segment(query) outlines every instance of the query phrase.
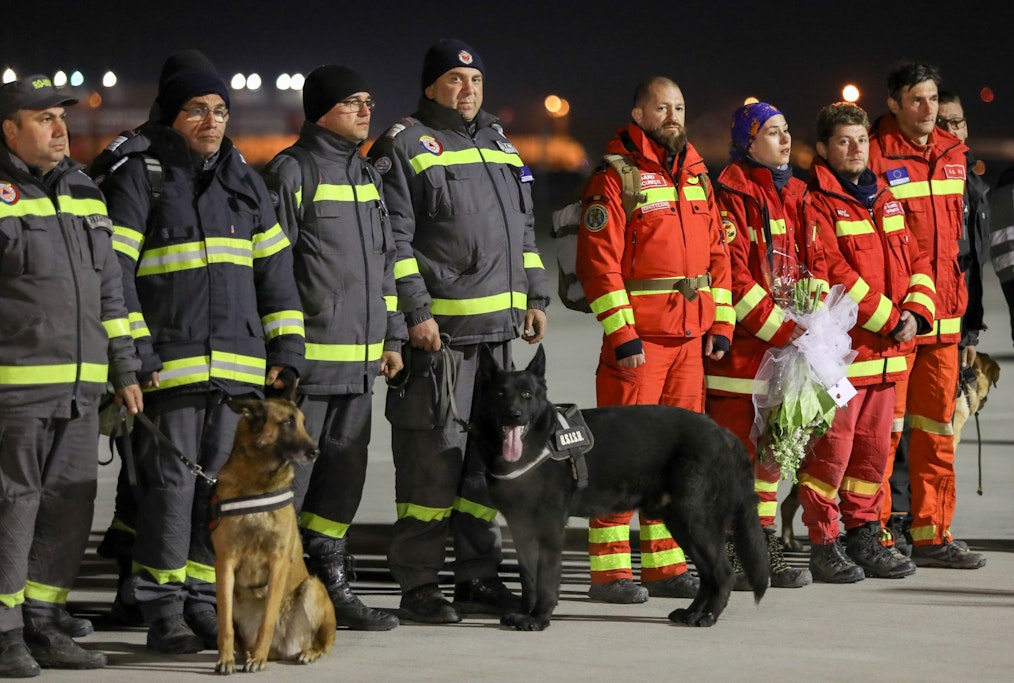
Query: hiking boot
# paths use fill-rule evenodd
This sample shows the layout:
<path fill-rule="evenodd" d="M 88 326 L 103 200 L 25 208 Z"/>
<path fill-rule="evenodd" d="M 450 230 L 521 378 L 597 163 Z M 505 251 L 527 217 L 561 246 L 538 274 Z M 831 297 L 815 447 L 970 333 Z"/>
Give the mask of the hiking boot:
<path fill-rule="evenodd" d="M 32 656 L 25 642 L 23 629 L 19 628 L 0 632 L 0 678 L 21 678 L 34 677 L 40 675 L 42 669 Z"/>
<path fill-rule="evenodd" d="M 184 618 L 186 624 L 201 641 L 205 649 L 212 650 L 218 650 L 218 619 L 216 609 L 208 607 L 204 609 L 185 611 Z"/>
<path fill-rule="evenodd" d="M 39 628 L 25 629 L 24 638 L 34 660 L 42 669 L 71 669 L 78 670 L 103 668 L 107 663 L 106 654 L 83 649 L 53 623 L 48 623 Z"/>
<path fill-rule="evenodd" d="M 840 540 L 836 540 L 827 544 L 811 544 L 811 554 L 809 562 L 809 568 L 814 581 L 829 583 L 854 583 L 864 579 L 864 571 L 849 558 Z"/>
<path fill-rule="evenodd" d="M 726 554 L 732 566 L 734 580 L 733 591 L 748 591 L 752 593 L 753 589 L 745 573 L 744 568 L 733 543 L 731 539 L 727 539 L 725 545 Z"/>
<path fill-rule="evenodd" d="M 962 542 L 952 540 L 946 543 L 913 546 L 911 559 L 918 567 L 962 569 L 977 569 L 983 567 L 986 563 L 986 558 L 983 554 L 970 551 L 966 545 L 962 548 Z"/>
<path fill-rule="evenodd" d="M 862 526 L 851 529 L 846 532 L 846 551 L 853 562 L 862 568 L 866 577 L 896 579 L 911 575 L 916 572 L 916 564 L 899 552 L 893 553 L 882 545 L 880 539 L 881 528 L 879 522 L 870 522 Z"/>
<path fill-rule="evenodd" d="M 503 615 L 513 613 L 520 613 L 522 604 L 520 597 L 512 593 L 504 584 L 500 578 L 494 575 L 488 577 L 455 583 L 454 599 L 453 606 L 460 613 Z"/>
<path fill-rule="evenodd" d="M 185 654 L 198 653 L 204 649 L 203 641 L 187 624 L 182 614 L 175 614 L 164 618 L 157 619 L 150 625 L 147 636 L 146 646 L 149 651 L 165 654 Z"/>
<path fill-rule="evenodd" d="M 328 546 L 329 552 L 308 554 L 306 560 L 308 571 L 322 582 L 331 600 L 338 625 L 359 631 L 387 631 L 396 628 L 399 624 L 398 618 L 390 613 L 373 609 L 365 605 L 353 592 L 348 582 L 355 579 L 355 558 L 346 552 L 346 538 L 332 539 Z"/>
<path fill-rule="evenodd" d="M 910 525 L 910 518 L 905 514 L 892 514 L 889 519 L 887 524 L 884 529 L 889 539 L 882 538 L 881 543 L 887 547 L 891 547 L 893 540 L 893 546 L 902 555 L 906 557 L 910 557 L 912 553 L 912 539 L 908 532 Z"/>
<path fill-rule="evenodd" d="M 402 595 L 400 606 L 400 616 L 408 620 L 423 623 L 439 624 L 460 622 L 461 618 L 452 605 L 444 596 L 437 584 L 427 584 L 417 587 Z"/>
<path fill-rule="evenodd" d="M 662 598 L 696 598 L 700 585 L 700 579 L 687 571 L 679 575 L 659 580 L 642 582 L 642 586 L 647 589 L 648 596 Z"/>
<path fill-rule="evenodd" d="M 648 589 L 638 585 L 631 579 L 624 578 L 601 584 L 591 584 L 588 593 L 589 598 L 594 601 L 621 604 L 635 604 L 647 602 L 649 596 Z"/>
<path fill-rule="evenodd" d="M 78 638 L 90 635 L 94 631 L 93 626 L 91 621 L 85 618 L 73 617 L 66 609 L 59 609 L 54 620 L 57 628 L 67 635 L 72 638 Z"/>
<path fill-rule="evenodd" d="M 35 606 L 33 602 L 33 607 L 23 609 L 25 628 L 29 631 L 42 630 L 48 627 L 55 628 L 72 638 L 83 637 L 93 633 L 93 625 L 89 619 L 73 617 L 67 610 L 56 605 Z"/>
<path fill-rule="evenodd" d="M 769 557 L 770 577 L 770 586 L 776 588 L 797 588 L 811 584 L 813 580 L 810 570 L 804 567 L 797 568 L 790 566 L 785 559 L 781 543 L 777 537 L 773 528 L 769 529 L 764 529 Z"/>

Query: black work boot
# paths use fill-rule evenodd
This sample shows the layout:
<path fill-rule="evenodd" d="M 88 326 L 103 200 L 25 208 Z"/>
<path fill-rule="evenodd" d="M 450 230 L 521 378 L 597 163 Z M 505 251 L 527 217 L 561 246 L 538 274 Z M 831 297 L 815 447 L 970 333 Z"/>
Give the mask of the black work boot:
<path fill-rule="evenodd" d="M 811 572 L 806 567 L 792 567 L 785 560 L 781 543 L 777 536 L 774 527 L 766 527 L 764 529 L 769 557 L 770 577 L 770 586 L 776 588 L 797 588 L 811 584 L 813 580 Z"/>
<path fill-rule="evenodd" d="M 40 675 L 42 669 L 32 656 L 24 640 L 23 629 L 19 628 L 0 632 L 0 678 L 21 678 L 34 677 Z"/>
<path fill-rule="evenodd" d="M 445 597 L 437 584 L 426 584 L 412 589 L 403 594 L 400 605 L 400 612 L 403 618 L 417 622 L 439 624 L 460 622 L 461 618 L 451 604 Z"/>
<path fill-rule="evenodd" d="M 912 553 L 912 540 L 908 530 L 911 524 L 911 517 L 903 513 L 897 513 L 890 516 L 886 529 L 893 541 L 893 547 L 901 554 L 909 558 Z"/>
<path fill-rule="evenodd" d="M 201 641 L 205 649 L 212 650 L 218 650 L 218 619 L 216 610 L 209 604 L 204 604 L 199 608 L 190 609 L 188 605 L 184 612 L 184 620 L 193 632 Z"/>
<path fill-rule="evenodd" d="M 501 615 L 521 612 L 521 599 L 508 590 L 497 575 L 455 583 L 454 600 L 453 605 L 456 611 L 463 613 Z"/>
<path fill-rule="evenodd" d="M 814 581 L 828 583 L 854 583 L 864 579 L 864 571 L 849 558 L 840 540 L 836 540 L 827 544 L 812 544 L 809 568 Z"/>
<path fill-rule="evenodd" d="M 204 645 L 200 637 L 196 635 L 186 622 L 183 614 L 175 614 L 155 619 L 149 627 L 146 644 L 147 650 L 164 654 L 187 654 L 198 653 L 204 649 Z"/>
<path fill-rule="evenodd" d="M 353 593 L 348 581 L 355 579 L 354 558 L 346 550 L 346 538 L 329 540 L 320 550 L 310 550 L 305 560 L 309 573 L 320 579 L 327 591 L 333 605 L 338 625 L 360 631 L 387 631 L 399 626 L 399 619 L 390 613 L 368 607 Z"/>
<path fill-rule="evenodd" d="M 752 591 L 753 589 L 745 573 L 745 570 L 739 557 L 732 540 L 727 538 L 725 545 L 726 554 L 732 566 L 734 580 L 733 591 Z"/>
<path fill-rule="evenodd" d="M 846 551 L 853 562 L 863 569 L 866 577 L 877 578 L 901 578 L 915 573 L 916 565 L 909 558 L 893 553 L 880 543 L 881 527 L 879 522 L 874 521 L 846 531 Z"/>
<path fill-rule="evenodd" d="M 104 653 L 83 649 L 58 627 L 55 622 L 45 622 L 29 627 L 26 619 L 24 638 L 33 658 L 42 669 L 72 669 L 76 670 L 101 668 L 106 665 L 107 659 Z"/>

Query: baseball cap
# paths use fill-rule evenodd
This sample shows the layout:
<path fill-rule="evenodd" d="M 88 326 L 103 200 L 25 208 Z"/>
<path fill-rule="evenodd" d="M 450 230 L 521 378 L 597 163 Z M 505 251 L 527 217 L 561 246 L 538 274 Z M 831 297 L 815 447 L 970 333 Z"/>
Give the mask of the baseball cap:
<path fill-rule="evenodd" d="M 42 110 L 57 106 L 66 106 L 75 104 L 79 101 L 56 89 L 48 76 L 36 74 L 4 84 L 0 88 L 0 119 L 6 119 L 20 110 Z"/>

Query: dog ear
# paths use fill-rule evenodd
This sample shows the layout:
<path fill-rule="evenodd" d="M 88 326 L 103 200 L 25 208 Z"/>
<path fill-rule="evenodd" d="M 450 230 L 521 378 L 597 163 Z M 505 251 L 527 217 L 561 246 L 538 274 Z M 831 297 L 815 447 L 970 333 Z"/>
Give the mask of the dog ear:
<path fill-rule="evenodd" d="M 232 410 L 247 419 L 262 421 L 266 419 L 266 412 L 262 401 L 257 399 L 232 399 L 227 403 Z"/>
<path fill-rule="evenodd" d="M 482 343 L 479 349 L 479 375 L 480 379 L 487 381 L 491 380 L 500 369 L 488 344 Z"/>
<path fill-rule="evenodd" d="M 539 344 L 536 353 L 526 368 L 526 372 L 531 372 L 541 378 L 544 378 L 545 374 L 546 361 L 544 349 L 541 343 Z"/>

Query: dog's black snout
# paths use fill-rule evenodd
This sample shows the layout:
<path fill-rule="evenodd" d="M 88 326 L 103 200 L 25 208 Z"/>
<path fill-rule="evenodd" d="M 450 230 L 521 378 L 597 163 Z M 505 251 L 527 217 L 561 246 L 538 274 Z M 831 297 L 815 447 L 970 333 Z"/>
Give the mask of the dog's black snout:
<path fill-rule="evenodd" d="M 520 421 L 522 417 L 521 411 L 516 409 L 512 409 L 507 412 L 507 417 L 509 421 L 516 422 Z"/>

